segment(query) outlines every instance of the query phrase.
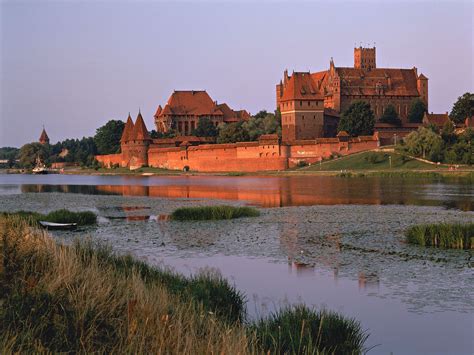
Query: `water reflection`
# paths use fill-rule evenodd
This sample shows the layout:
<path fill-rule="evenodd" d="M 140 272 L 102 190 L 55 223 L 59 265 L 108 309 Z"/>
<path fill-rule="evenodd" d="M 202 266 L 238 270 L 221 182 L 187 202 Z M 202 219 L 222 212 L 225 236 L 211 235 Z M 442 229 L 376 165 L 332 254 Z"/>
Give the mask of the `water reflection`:
<path fill-rule="evenodd" d="M 469 211 L 474 210 L 474 189 L 471 183 L 460 181 L 438 181 L 418 179 L 388 178 L 351 178 L 299 176 L 277 178 L 273 177 L 174 177 L 146 180 L 134 179 L 132 185 L 128 179 L 120 180 L 120 184 L 103 184 L 109 181 L 108 177 L 97 180 L 95 185 L 43 184 L 21 184 L 21 192 L 57 192 L 102 195 L 142 196 L 166 198 L 241 200 L 263 207 L 304 206 L 314 205 L 359 204 L 382 205 L 386 204 L 442 206 Z"/>

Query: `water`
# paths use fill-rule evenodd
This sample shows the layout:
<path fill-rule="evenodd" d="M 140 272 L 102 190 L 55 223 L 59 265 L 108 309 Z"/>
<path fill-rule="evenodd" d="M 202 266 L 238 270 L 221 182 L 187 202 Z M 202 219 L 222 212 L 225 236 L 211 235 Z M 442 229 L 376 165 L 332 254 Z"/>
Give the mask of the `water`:
<path fill-rule="evenodd" d="M 411 246 L 404 243 L 403 232 L 408 226 L 419 223 L 445 221 L 473 221 L 474 186 L 460 181 L 443 181 L 376 178 L 341 178 L 308 176 L 290 177 L 162 177 L 36 176 L 0 175 L 0 210 L 30 209 L 44 212 L 60 208 L 94 211 L 99 214 L 99 225 L 77 232 L 56 232 L 55 237 L 68 241 L 88 233 L 95 239 L 107 242 L 120 252 L 128 252 L 153 264 L 169 266 L 188 274 L 203 268 L 215 268 L 247 294 L 249 315 L 254 318 L 263 315 L 283 305 L 299 302 L 340 311 L 359 320 L 370 335 L 367 345 L 377 345 L 370 354 L 471 354 L 473 350 L 474 277 L 472 251 L 440 250 Z M 200 222 L 171 222 L 160 219 L 179 206 L 213 204 L 244 204 L 279 208 L 263 208 L 261 217 L 224 221 Z"/>

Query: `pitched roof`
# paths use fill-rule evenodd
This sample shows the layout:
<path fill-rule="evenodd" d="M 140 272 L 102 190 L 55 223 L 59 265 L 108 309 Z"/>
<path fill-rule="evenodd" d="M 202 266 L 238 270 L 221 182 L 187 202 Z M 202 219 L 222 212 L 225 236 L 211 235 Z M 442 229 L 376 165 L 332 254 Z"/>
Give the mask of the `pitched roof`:
<path fill-rule="evenodd" d="M 139 112 L 134 126 L 133 129 L 130 139 L 137 140 L 151 140 L 151 138 L 144 122 L 141 112 Z"/>
<path fill-rule="evenodd" d="M 49 138 L 43 126 L 43 129 L 39 139 L 39 142 L 45 142 L 49 141 Z"/>
<path fill-rule="evenodd" d="M 158 117 L 164 115 L 216 115 L 221 115 L 223 114 L 217 107 L 216 103 L 211 98 L 206 91 L 193 91 L 174 91 L 168 100 L 167 103 L 161 112 L 157 112 L 154 117 Z"/>
<path fill-rule="evenodd" d="M 126 122 L 124 128 L 120 142 L 123 143 L 129 140 L 132 133 L 133 133 L 134 125 L 132 120 L 130 114 L 129 114 Z"/>
<path fill-rule="evenodd" d="M 346 95 L 378 95 L 376 88 L 377 84 L 381 84 L 383 88 L 383 95 L 394 96 L 419 96 L 417 85 L 417 77 L 415 69 L 374 68 L 369 71 L 362 69 L 346 67 L 337 67 L 336 71 L 341 79 L 341 94 Z"/>
<path fill-rule="evenodd" d="M 426 124 L 433 124 L 437 126 L 438 127 L 442 127 L 449 121 L 449 117 L 448 113 L 440 114 L 435 114 L 431 113 L 431 114 L 425 112 L 423 119 L 423 123 Z"/>
<path fill-rule="evenodd" d="M 324 74 L 318 73 L 311 74 L 310 72 L 294 72 L 283 85 L 283 93 L 280 99 L 281 101 L 294 100 L 323 100 L 324 98 L 322 94 L 319 89 L 320 84 L 318 82 L 320 79 L 320 75 L 324 77 Z"/>

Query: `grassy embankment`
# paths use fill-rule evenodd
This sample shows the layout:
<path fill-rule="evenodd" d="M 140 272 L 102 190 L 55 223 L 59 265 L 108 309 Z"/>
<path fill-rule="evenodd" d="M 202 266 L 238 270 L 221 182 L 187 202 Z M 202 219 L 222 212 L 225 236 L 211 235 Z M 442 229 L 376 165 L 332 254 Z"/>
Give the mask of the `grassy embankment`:
<path fill-rule="evenodd" d="M 0 216 L 0 352 L 107 352 L 130 353 L 237 353 L 244 354 L 275 353 L 285 348 L 294 353 L 310 354 L 325 353 L 360 353 L 367 337 L 357 322 L 333 313 L 311 311 L 304 307 L 285 310 L 266 320 L 253 324 L 246 322 L 244 296 L 218 275 L 202 274 L 189 278 L 164 270 L 153 268 L 128 256 L 115 255 L 107 248 L 94 245 L 90 242 L 76 243 L 70 247 L 58 244 L 43 231 L 33 228 L 23 219 L 17 216 Z"/>
<path fill-rule="evenodd" d="M 25 211 L 19 211 L 6 213 L 6 212 L 1 213 L 2 215 L 17 216 L 28 220 L 32 223 L 36 224 L 40 221 L 43 221 L 59 223 L 76 223 L 80 226 L 96 224 L 97 222 L 97 217 L 92 211 L 76 212 L 71 211 L 64 209 L 53 211 L 47 214 L 42 214 L 37 212 Z"/>
<path fill-rule="evenodd" d="M 464 167 L 460 170 L 454 171 L 450 171 L 448 165 L 438 165 L 432 164 L 409 157 L 405 155 L 393 152 L 378 152 L 372 151 L 349 155 L 337 159 L 324 161 L 320 164 L 316 163 L 311 166 L 297 169 L 295 173 L 306 173 L 339 174 L 343 171 L 342 176 L 379 176 L 434 177 L 447 176 L 474 177 L 474 167 Z"/>
<path fill-rule="evenodd" d="M 224 205 L 222 206 L 210 206 L 188 207 L 182 207 L 175 210 L 171 215 L 171 219 L 180 221 L 191 220 L 214 220 L 231 219 L 245 217 L 256 217 L 260 215 L 260 212 L 256 209 L 252 207 L 237 207 Z"/>
<path fill-rule="evenodd" d="M 412 226 L 405 233 L 407 242 L 411 244 L 417 244 L 423 246 L 430 246 L 443 248 L 464 249 L 474 249 L 474 223 L 462 224 L 456 224 L 440 223 L 438 224 L 428 224 Z"/>

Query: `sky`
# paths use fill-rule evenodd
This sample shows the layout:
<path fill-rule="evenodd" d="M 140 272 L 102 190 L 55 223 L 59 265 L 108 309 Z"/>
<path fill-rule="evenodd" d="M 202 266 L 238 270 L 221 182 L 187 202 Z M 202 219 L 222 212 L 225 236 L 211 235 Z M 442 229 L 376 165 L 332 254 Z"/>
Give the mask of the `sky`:
<path fill-rule="evenodd" d="M 246 109 L 253 114 L 263 109 L 275 110 L 275 85 L 282 79 L 284 69 L 313 72 L 328 69 L 331 56 L 337 66 L 353 66 L 353 46 L 377 44 L 377 67 L 416 68 L 429 78 L 429 111 L 442 113 L 450 110 L 456 99 L 466 91 L 473 91 L 473 23 L 474 1 L 345 1 L 175 1 L 46 1 L 0 0 L 0 146 L 20 146 L 38 139 L 44 124 L 52 143 L 69 138 L 80 138 L 94 135 L 96 129 L 111 119 L 125 120 L 129 112 L 135 118 L 140 108 L 149 130 L 154 129 L 153 116 L 159 104 L 164 105 L 174 90 L 207 90 L 214 100 L 228 103 L 232 109 Z"/>

